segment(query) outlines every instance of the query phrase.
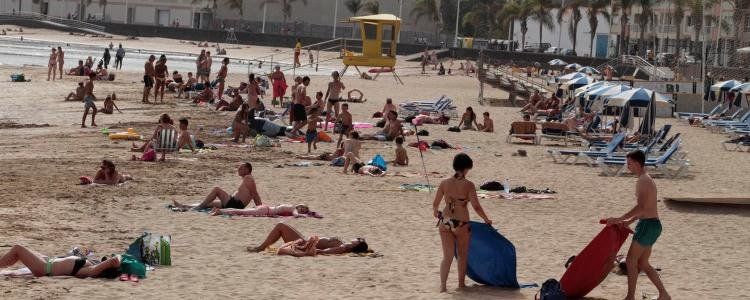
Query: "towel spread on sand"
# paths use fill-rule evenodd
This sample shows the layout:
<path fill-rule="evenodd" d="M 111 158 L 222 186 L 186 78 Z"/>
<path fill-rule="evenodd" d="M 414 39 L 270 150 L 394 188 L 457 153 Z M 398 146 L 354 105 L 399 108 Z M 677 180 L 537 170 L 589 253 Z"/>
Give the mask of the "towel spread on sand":
<path fill-rule="evenodd" d="M 435 187 L 430 185 L 418 183 L 414 184 L 401 184 L 400 188 L 401 190 L 410 191 L 419 191 L 423 192 L 425 191 L 430 192 L 435 189 Z"/>
<path fill-rule="evenodd" d="M 477 195 L 479 199 L 496 199 L 519 200 L 536 200 L 551 199 L 555 199 L 555 197 L 550 195 L 541 194 L 519 193 L 509 193 L 507 194 L 503 193 L 499 194 L 483 193 L 478 193 Z"/>

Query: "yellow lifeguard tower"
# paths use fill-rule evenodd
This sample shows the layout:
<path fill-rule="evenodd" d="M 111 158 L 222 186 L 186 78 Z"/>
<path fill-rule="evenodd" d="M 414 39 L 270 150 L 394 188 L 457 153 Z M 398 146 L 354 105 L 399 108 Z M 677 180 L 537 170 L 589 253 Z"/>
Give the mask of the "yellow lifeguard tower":
<path fill-rule="evenodd" d="M 391 14 L 378 14 L 376 15 L 362 16 L 349 18 L 348 23 L 359 23 L 362 43 L 362 53 L 358 54 L 346 51 L 343 57 L 343 64 L 346 66 L 342 72 L 342 76 L 349 66 L 353 66 L 359 71 L 358 66 L 379 67 L 372 70 L 376 77 L 382 72 L 392 72 L 397 81 L 401 82 L 396 73 L 394 68 L 396 63 L 396 50 L 398 37 L 400 30 L 401 19 Z"/>

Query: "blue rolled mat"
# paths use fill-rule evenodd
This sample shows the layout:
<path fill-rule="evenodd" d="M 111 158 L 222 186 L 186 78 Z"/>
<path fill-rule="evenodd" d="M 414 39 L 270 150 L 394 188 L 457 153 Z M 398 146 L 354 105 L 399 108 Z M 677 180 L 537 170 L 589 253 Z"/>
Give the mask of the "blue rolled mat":
<path fill-rule="evenodd" d="M 536 286 L 535 284 L 527 285 L 519 285 L 516 275 L 516 254 L 514 245 L 494 228 L 484 223 L 470 221 L 471 237 L 468 258 L 467 275 L 473 280 L 478 283 L 493 286 L 515 288 Z"/>

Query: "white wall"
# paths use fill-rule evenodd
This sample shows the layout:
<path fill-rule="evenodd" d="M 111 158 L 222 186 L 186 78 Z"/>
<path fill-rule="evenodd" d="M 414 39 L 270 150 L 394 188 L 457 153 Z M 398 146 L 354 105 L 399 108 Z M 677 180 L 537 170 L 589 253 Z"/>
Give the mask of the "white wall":
<path fill-rule="evenodd" d="M 152 7 L 136 6 L 134 13 L 134 23 L 137 24 L 151 25 L 155 25 L 156 21 L 156 8 Z"/>
<path fill-rule="evenodd" d="M 192 11 L 189 9 L 172 9 L 171 13 L 170 14 L 170 19 L 171 17 L 170 23 L 174 22 L 175 20 L 179 20 L 179 26 L 181 27 L 185 27 L 187 28 L 192 27 Z"/>
<path fill-rule="evenodd" d="M 115 23 L 125 23 L 127 15 L 127 12 L 124 4 L 108 4 L 107 7 L 106 13 L 109 18 L 109 21 Z"/>
<path fill-rule="evenodd" d="M 551 30 L 543 27 L 542 42 L 550 43 L 551 46 L 572 49 L 572 38 L 569 37 L 568 28 L 571 18 L 569 14 L 565 16 L 561 26 L 556 20 L 557 10 L 553 9 L 551 13 L 555 18 L 555 27 Z M 588 21 L 588 16 L 584 10 L 581 10 L 582 18 L 578 24 L 577 37 L 577 45 L 575 50 L 579 56 L 589 55 L 591 45 L 590 40 L 590 29 Z M 533 20 L 529 19 L 527 23 L 528 31 L 526 34 L 526 44 L 539 43 L 539 24 Z M 609 22 L 603 16 L 598 17 L 599 22 L 597 28 L 597 33 L 609 33 Z M 520 28 L 520 22 L 516 22 L 514 26 L 515 30 L 513 35 L 515 40 L 520 44 L 522 35 Z M 596 49 L 594 49 L 593 55 L 595 55 Z M 594 38 L 594 45 L 596 42 L 596 38 Z"/>

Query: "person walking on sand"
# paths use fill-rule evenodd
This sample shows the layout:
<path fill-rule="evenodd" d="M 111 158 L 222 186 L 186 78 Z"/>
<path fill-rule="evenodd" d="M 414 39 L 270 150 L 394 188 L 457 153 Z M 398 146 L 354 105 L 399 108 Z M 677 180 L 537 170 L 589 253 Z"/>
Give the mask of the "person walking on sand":
<path fill-rule="evenodd" d="M 96 98 L 93 93 L 94 85 L 94 81 L 96 77 L 96 73 L 89 73 L 89 80 L 85 83 L 84 88 L 84 111 L 82 119 L 81 128 L 86 128 L 85 122 L 90 108 L 92 111 L 91 124 L 92 128 L 97 126 L 95 122 L 95 117 L 97 110 L 96 106 L 94 102 Z"/>
<path fill-rule="evenodd" d="M 123 59 L 125 55 L 125 51 L 121 44 L 120 43 L 116 52 L 115 61 L 115 69 L 122 69 L 122 65 Z"/>
<path fill-rule="evenodd" d="M 630 211 L 618 218 L 608 218 L 605 222 L 609 225 L 614 224 L 626 226 L 638 220 L 630 247 L 627 254 L 626 262 L 628 277 L 628 291 L 625 300 L 635 300 L 636 285 L 639 273 L 643 271 L 659 291 L 659 300 L 671 299 L 656 271 L 650 264 L 649 260 L 654 244 L 662 232 L 662 227 L 657 210 L 657 188 L 654 181 L 647 172 L 645 166 L 646 155 L 642 150 L 636 150 L 626 154 L 627 168 L 637 176 L 635 191 L 637 203 Z"/>
<path fill-rule="evenodd" d="M 332 81 L 328 83 L 326 94 L 323 98 L 327 100 L 326 107 L 326 117 L 324 126 L 323 130 L 327 132 L 329 120 L 334 120 L 338 118 L 339 114 L 340 106 L 339 102 L 343 101 L 342 100 L 341 94 L 345 88 L 344 84 L 340 81 L 340 75 L 338 71 L 333 71 L 331 75 Z M 331 115 L 331 108 L 333 108 L 334 115 Z"/>
<path fill-rule="evenodd" d="M 59 79 L 62 79 L 64 64 L 64 53 L 61 47 L 59 45 L 57 48 L 57 58 L 56 63 L 57 61 L 57 66 L 59 73 Z"/>
<path fill-rule="evenodd" d="M 107 69 L 109 64 L 111 60 L 111 56 L 109 48 L 105 48 L 103 55 L 103 58 L 104 68 Z"/>
<path fill-rule="evenodd" d="M 473 161 L 467 154 L 459 153 L 453 159 L 454 176 L 444 180 L 440 183 L 433 202 L 433 214 L 438 220 L 439 232 L 442 244 L 443 257 L 440 269 L 440 292 L 447 292 L 446 284 L 450 268 L 455 254 L 458 258 L 458 288 L 466 288 L 465 279 L 470 238 L 470 218 L 467 204 L 471 203 L 473 208 L 486 224 L 491 225 L 492 221 L 487 217 L 478 200 L 475 184 L 467 179 L 466 176 L 473 166 Z M 439 205 L 444 199 L 446 204 L 443 210 L 439 211 Z"/>
<path fill-rule="evenodd" d="M 54 81 L 56 76 L 57 64 L 57 52 L 55 48 L 53 47 L 51 51 L 51 53 L 49 57 L 48 68 L 48 76 L 47 81 L 50 81 L 50 75 L 53 81 Z"/>
<path fill-rule="evenodd" d="M 144 103 L 150 103 L 148 99 L 151 88 L 154 87 L 154 81 L 155 71 L 153 63 L 156 59 L 154 55 L 150 55 L 149 59 L 147 61 L 144 65 L 144 77 L 143 75 L 144 87 L 142 101 Z M 156 96 L 154 100 L 156 102 Z"/>
<path fill-rule="evenodd" d="M 301 40 L 298 38 L 297 37 L 294 49 L 294 67 L 301 67 L 300 57 L 301 53 L 302 43 L 301 45 Z"/>

